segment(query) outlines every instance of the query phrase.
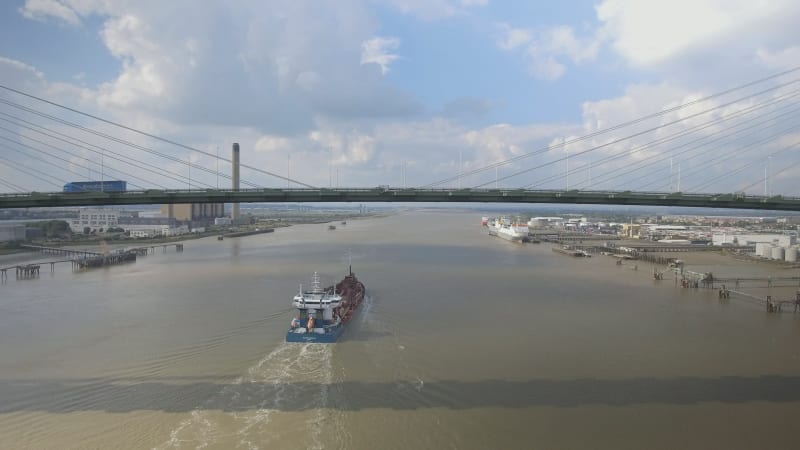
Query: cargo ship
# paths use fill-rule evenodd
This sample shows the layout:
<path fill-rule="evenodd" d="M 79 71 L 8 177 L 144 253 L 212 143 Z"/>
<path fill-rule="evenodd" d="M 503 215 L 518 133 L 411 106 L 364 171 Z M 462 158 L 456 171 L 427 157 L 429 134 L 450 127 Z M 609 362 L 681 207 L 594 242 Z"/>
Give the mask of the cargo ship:
<path fill-rule="evenodd" d="M 298 294 L 294 296 L 292 304 L 298 311 L 297 315 L 293 318 L 286 336 L 286 342 L 321 343 L 335 343 L 364 299 L 366 290 L 363 283 L 358 280 L 350 266 L 349 273 L 340 282 L 333 286 L 322 289 L 318 275 L 315 271 L 312 279 L 311 290 L 304 291 L 301 284 Z"/>
<path fill-rule="evenodd" d="M 507 218 L 500 218 L 495 221 L 493 226 L 490 226 L 489 234 L 492 236 L 496 236 L 514 242 L 529 242 L 529 231 L 527 226 L 513 223 Z"/>

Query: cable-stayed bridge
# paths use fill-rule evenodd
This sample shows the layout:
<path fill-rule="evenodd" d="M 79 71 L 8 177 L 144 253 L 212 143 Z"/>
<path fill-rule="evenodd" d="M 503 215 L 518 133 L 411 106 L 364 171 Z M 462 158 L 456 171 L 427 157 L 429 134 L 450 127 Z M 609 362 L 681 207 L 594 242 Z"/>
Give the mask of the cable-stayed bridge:
<path fill-rule="evenodd" d="M 112 192 L 0 194 L 0 208 L 60 207 L 76 206 L 127 205 L 188 203 L 238 203 L 367 202 L 482 203 L 539 203 L 637 205 L 800 211 L 800 197 L 773 196 L 769 197 L 738 194 L 705 194 L 613 191 L 566 191 L 519 189 L 439 189 L 395 188 L 385 186 L 374 188 L 299 188 L 291 189 L 275 188 L 235 190 L 159 190 Z"/>
<path fill-rule="evenodd" d="M 184 144 L 0 84 L 0 208 L 201 203 L 355 202 L 534 203 L 645 205 L 800 211 L 800 183 L 795 182 L 800 164 L 800 66 L 706 96 L 685 101 L 644 116 L 577 136 L 560 138 L 538 148 L 510 152 L 513 156 L 488 162 L 473 149 L 465 166 L 460 148 L 457 160 L 451 155 L 450 175 L 435 182 L 408 187 L 405 162 L 402 167 L 403 185 L 338 187 L 338 165 L 334 176 L 333 149 L 319 149 L 318 167 L 301 166 L 303 173 L 328 173 L 328 184 L 290 177 L 290 153 L 287 157 L 285 175 L 256 164 L 238 163 L 212 150 Z M 73 180 L 114 180 L 126 180 L 131 189 L 124 192 L 61 192 L 61 187 Z M 241 167 L 247 180 L 220 170 L 220 164 Z M 419 160 L 417 166 L 431 165 L 430 173 L 417 173 L 417 179 L 445 172 L 433 169 L 434 162 Z M 220 188 L 220 177 L 224 184 L 233 183 L 233 189 Z M 326 169 L 324 155 L 330 155 Z M 442 155 L 430 154 L 432 161 Z"/>

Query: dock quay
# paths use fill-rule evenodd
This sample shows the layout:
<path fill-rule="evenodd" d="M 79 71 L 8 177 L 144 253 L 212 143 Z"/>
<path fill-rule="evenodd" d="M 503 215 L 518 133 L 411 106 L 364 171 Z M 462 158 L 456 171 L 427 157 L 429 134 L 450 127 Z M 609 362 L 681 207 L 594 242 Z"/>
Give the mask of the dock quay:
<path fill-rule="evenodd" d="M 558 253 L 570 256 L 577 257 L 582 257 L 591 256 L 583 250 L 572 248 L 567 246 L 559 247 L 552 247 L 552 251 Z"/>
<path fill-rule="evenodd" d="M 631 253 L 648 253 L 659 252 L 663 253 L 672 252 L 687 252 L 708 251 L 731 250 L 736 251 L 751 252 L 755 252 L 755 246 L 723 246 L 696 245 L 690 244 L 679 245 L 673 244 L 628 244 L 621 246 L 608 242 L 607 247 L 617 249 L 622 252 Z"/>
<path fill-rule="evenodd" d="M 552 242 L 571 242 L 594 241 L 605 241 L 620 240 L 620 237 L 613 235 L 604 235 L 598 234 L 594 235 L 590 234 L 560 234 L 544 233 L 544 234 L 529 232 L 530 237 Z"/>
<path fill-rule="evenodd" d="M 252 235 L 268 233 L 274 232 L 274 228 L 264 228 L 266 229 L 253 230 L 237 232 L 229 233 L 221 235 L 225 238 L 239 237 L 243 237 Z"/>

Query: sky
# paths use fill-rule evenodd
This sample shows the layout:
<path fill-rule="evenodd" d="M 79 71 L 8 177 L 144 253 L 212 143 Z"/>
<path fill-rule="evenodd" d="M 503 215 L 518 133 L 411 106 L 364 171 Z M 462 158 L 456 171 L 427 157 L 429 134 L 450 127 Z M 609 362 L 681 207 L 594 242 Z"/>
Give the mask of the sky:
<path fill-rule="evenodd" d="M 263 171 L 317 186 L 425 185 L 448 180 L 436 186 L 667 190 L 800 194 L 798 150 L 790 146 L 800 141 L 792 109 L 799 97 L 790 97 L 800 73 L 795 71 L 748 88 L 705 100 L 611 132 L 603 130 L 795 68 L 800 60 L 800 3 L 787 0 L 597 0 L 593 1 L 407 0 L 270 1 L 24 0 L 0 2 L 0 84 L 203 151 L 196 152 L 137 134 L 1 89 L 0 122 L 0 192 L 58 189 L 65 180 L 126 179 L 135 187 L 229 187 L 230 180 L 210 172 L 231 173 L 227 161 L 217 162 L 213 155 L 229 156 L 232 141 L 241 143 L 243 163 L 260 171 L 244 168 L 241 175 L 254 186 L 281 187 L 288 183 Z M 19 108 L 24 106 L 138 146 L 132 147 Z M 499 168 L 472 172 L 505 161 Z"/>

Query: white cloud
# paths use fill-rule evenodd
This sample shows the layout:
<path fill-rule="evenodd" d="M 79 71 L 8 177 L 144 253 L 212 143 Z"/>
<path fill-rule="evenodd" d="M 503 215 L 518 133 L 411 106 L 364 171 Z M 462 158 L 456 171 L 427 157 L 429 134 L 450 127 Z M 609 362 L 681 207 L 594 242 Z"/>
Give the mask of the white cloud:
<path fill-rule="evenodd" d="M 256 142 L 254 148 L 255 152 L 273 152 L 286 151 L 292 149 L 292 141 L 286 137 L 266 135 L 259 138 Z"/>
<path fill-rule="evenodd" d="M 393 37 L 375 37 L 362 42 L 361 65 L 366 64 L 373 63 L 380 66 L 382 74 L 388 73 L 390 64 L 400 57 L 392 52 L 397 50 L 400 45 L 400 39 Z"/>
<path fill-rule="evenodd" d="M 59 4 L 81 17 L 97 16 L 103 21 L 101 37 L 109 52 L 121 62 L 122 70 L 118 76 L 100 85 L 93 93 L 100 106 L 130 117 L 135 115 L 167 117 L 174 123 L 248 125 L 269 133 L 288 134 L 306 132 L 319 117 L 346 119 L 408 116 L 418 112 L 421 108 L 414 96 L 388 84 L 381 76 L 398 57 L 394 52 L 400 42 L 395 38 L 375 38 L 376 20 L 367 0 L 313 1 L 276 0 L 268 3 L 257 0 L 248 0 L 231 5 L 222 0 L 209 0 L 200 8 L 191 0 L 174 0 L 166 12 L 163 3 L 126 0 L 111 2 L 87 0 L 60 0 Z M 46 10 L 33 0 L 28 6 L 30 10 Z M 50 7 L 51 14 L 40 17 L 57 17 L 57 8 Z M 168 12 L 181 10 L 181 21 Z"/>
<path fill-rule="evenodd" d="M 25 4 L 19 9 L 21 14 L 27 18 L 37 20 L 45 20 L 49 18 L 54 18 L 59 19 L 71 25 L 77 25 L 81 22 L 79 17 L 74 9 L 64 2 L 57 0 L 26 0 Z"/>
<path fill-rule="evenodd" d="M 766 67 L 773 70 L 787 70 L 796 67 L 800 58 L 800 46 L 792 46 L 775 51 L 761 48 L 756 51 L 757 60 Z"/>
<path fill-rule="evenodd" d="M 387 4 L 404 14 L 414 15 L 424 20 L 437 20 L 444 19 L 456 16 L 465 16 L 469 13 L 470 8 L 487 6 L 490 0 L 375 0 L 378 2 Z"/>
<path fill-rule="evenodd" d="M 531 30 L 522 28 L 514 28 L 506 24 L 498 24 L 499 31 L 496 41 L 498 47 L 504 50 L 513 50 L 523 45 L 530 43 L 533 39 L 533 33 Z"/>
<path fill-rule="evenodd" d="M 34 85 L 39 89 L 45 81 L 44 74 L 32 66 L 20 61 L 0 56 L 0 73 L 5 83 L 21 89 L 23 85 Z"/>
<path fill-rule="evenodd" d="M 668 2 L 632 0 L 605 0 L 596 7 L 598 21 L 602 23 L 602 34 L 609 39 L 614 49 L 634 67 L 651 67 L 690 54 L 705 50 L 709 54 L 718 51 L 724 54 L 731 52 L 737 53 L 740 63 L 743 56 L 761 46 L 783 45 L 788 41 L 796 41 L 798 37 L 795 25 L 800 17 L 800 4 L 791 0 L 758 1 L 738 0 L 677 0 Z"/>
<path fill-rule="evenodd" d="M 573 28 L 568 26 L 554 26 L 534 28 L 515 28 L 505 24 L 497 24 L 496 46 L 504 50 L 511 51 L 521 48 L 525 49 L 524 53 L 528 64 L 529 72 L 539 78 L 552 81 L 561 77 L 566 71 L 565 60 L 577 65 L 587 62 L 592 61 L 597 57 L 601 43 L 599 37 L 594 35 L 583 38 L 577 37 Z"/>

